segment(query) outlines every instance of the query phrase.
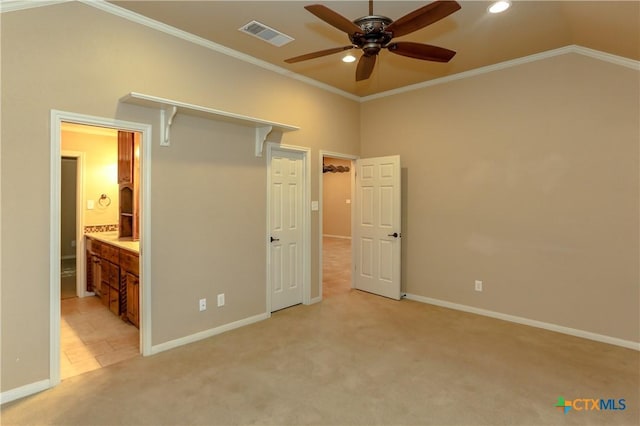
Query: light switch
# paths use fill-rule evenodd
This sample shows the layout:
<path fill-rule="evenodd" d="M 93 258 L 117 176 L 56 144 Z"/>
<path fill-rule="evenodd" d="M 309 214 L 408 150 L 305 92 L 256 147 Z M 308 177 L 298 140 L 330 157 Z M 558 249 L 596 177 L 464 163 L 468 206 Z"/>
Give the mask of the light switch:
<path fill-rule="evenodd" d="M 311 201 L 311 210 L 314 211 L 318 211 L 319 209 L 319 202 L 317 201 Z"/>
<path fill-rule="evenodd" d="M 87 209 L 89 210 L 93 210 L 94 208 L 94 200 L 88 200 L 87 203 Z"/>
<path fill-rule="evenodd" d="M 346 199 L 346 204 L 351 204 L 351 200 L 350 199 Z"/>

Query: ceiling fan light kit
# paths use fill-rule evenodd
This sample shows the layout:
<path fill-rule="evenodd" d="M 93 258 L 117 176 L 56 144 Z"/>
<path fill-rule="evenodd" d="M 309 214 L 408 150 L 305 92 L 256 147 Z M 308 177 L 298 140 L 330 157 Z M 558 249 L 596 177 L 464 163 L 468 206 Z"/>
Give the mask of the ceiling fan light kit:
<path fill-rule="evenodd" d="M 342 59 L 342 61 L 346 63 L 350 63 L 354 62 L 357 58 L 351 54 L 346 54 Z"/>
<path fill-rule="evenodd" d="M 510 8 L 511 4 L 511 0 L 499 0 L 501 1 L 497 1 L 489 6 L 488 11 L 493 14 L 496 14 L 501 13 L 505 11 Z"/>
<path fill-rule="evenodd" d="M 323 5 L 318 4 L 305 6 L 306 9 L 317 17 L 348 35 L 351 45 L 323 50 L 287 59 L 286 63 L 294 63 L 329 55 L 355 48 L 363 50 L 356 69 L 356 81 L 366 80 L 371 76 L 380 50 L 385 49 L 395 54 L 421 60 L 440 62 L 449 62 L 457 52 L 448 49 L 421 43 L 400 41 L 392 42 L 393 37 L 398 37 L 411 33 L 434 23 L 459 10 L 461 6 L 455 1 L 438 0 L 428 4 L 400 18 L 395 21 L 387 17 L 373 14 L 373 2 L 369 1 L 369 15 L 351 21 Z"/>

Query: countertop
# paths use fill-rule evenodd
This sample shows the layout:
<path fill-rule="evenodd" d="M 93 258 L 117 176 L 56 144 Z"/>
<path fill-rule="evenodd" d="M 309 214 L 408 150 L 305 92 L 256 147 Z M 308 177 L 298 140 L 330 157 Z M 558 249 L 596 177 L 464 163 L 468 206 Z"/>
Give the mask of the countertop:
<path fill-rule="evenodd" d="M 85 235 L 94 239 L 137 253 L 139 253 L 139 241 L 134 241 L 128 238 L 119 238 L 117 230 L 110 232 L 104 232 L 86 233 Z"/>

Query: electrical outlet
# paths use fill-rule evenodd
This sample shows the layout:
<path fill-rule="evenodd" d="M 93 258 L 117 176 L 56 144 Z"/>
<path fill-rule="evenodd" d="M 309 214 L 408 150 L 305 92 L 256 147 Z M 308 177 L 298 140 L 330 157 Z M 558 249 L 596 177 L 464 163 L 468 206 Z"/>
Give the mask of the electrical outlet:
<path fill-rule="evenodd" d="M 225 304 L 225 297 L 224 293 L 217 295 L 217 306 L 220 307 L 224 306 Z"/>
<path fill-rule="evenodd" d="M 206 298 L 204 298 L 199 300 L 199 311 L 205 311 L 207 308 L 206 302 Z"/>
<path fill-rule="evenodd" d="M 482 292 L 483 290 L 483 284 L 481 280 L 475 280 L 475 291 Z"/>

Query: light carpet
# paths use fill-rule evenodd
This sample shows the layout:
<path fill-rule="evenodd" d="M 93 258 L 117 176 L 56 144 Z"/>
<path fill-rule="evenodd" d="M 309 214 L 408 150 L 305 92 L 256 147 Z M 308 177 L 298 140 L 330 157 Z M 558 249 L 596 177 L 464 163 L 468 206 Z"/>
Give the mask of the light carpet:
<path fill-rule="evenodd" d="M 2 425 L 252 425 L 583 425 L 587 424 L 636 425 L 639 419 L 639 352 L 503 321 L 406 300 L 395 301 L 353 290 L 310 306 L 297 306 L 277 312 L 270 319 L 150 357 L 138 358 L 68 379 L 55 388 L 2 406 Z M 626 410 L 572 411 L 565 413 L 554 406 L 560 396 L 568 400 L 579 398 L 625 398 Z"/>

